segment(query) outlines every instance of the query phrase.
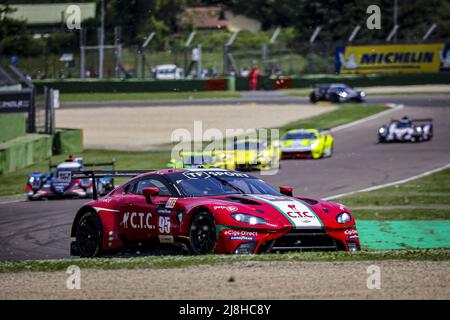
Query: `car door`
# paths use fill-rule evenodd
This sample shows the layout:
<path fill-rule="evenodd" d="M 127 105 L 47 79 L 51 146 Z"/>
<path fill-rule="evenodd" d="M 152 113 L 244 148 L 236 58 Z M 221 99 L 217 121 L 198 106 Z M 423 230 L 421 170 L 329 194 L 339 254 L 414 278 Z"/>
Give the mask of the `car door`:
<path fill-rule="evenodd" d="M 123 193 L 121 196 L 121 202 L 119 208 L 120 233 L 125 236 L 128 241 L 134 241 L 145 240 L 156 236 L 156 228 L 155 221 L 156 205 L 147 203 L 144 196 L 136 192 L 139 185 L 140 179 L 125 186 Z"/>
<path fill-rule="evenodd" d="M 149 208 L 151 208 L 151 231 L 149 235 L 150 237 L 158 238 L 160 243 L 173 243 L 175 234 L 178 229 L 178 224 L 175 209 L 174 209 L 177 199 L 177 195 L 175 191 L 162 176 L 156 175 L 150 175 L 142 178 L 137 184 L 135 194 L 142 197 L 134 203 L 133 210 L 137 212 L 144 212 Z M 157 187 L 160 191 L 158 195 L 152 197 L 152 203 L 148 204 L 145 198 L 142 194 L 143 189 L 149 187 Z"/>

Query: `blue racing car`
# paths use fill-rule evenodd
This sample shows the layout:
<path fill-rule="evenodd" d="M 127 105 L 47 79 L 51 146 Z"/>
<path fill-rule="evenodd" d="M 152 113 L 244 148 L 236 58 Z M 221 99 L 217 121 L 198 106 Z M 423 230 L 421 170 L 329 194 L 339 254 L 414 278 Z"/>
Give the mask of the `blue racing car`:
<path fill-rule="evenodd" d="M 115 161 L 104 163 L 93 163 L 83 164 L 83 158 L 79 157 L 77 158 L 69 156 L 65 161 L 56 165 L 49 163 L 49 172 L 45 173 L 38 172 L 34 172 L 28 175 L 28 179 L 25 188 L 28 200 L 42 200 L 54 198 L 90 198 L 93 194 L 93 179 L 71 179 L 71 172 L 76 171 L 80 171 L 87 167 L 98 167 L 111 166 L 113 171 Z M 105 195 L 114 188 L 114 182 L 113 178 L 100 178 L 96 180 L 96 188 L 99 195 Z"/>

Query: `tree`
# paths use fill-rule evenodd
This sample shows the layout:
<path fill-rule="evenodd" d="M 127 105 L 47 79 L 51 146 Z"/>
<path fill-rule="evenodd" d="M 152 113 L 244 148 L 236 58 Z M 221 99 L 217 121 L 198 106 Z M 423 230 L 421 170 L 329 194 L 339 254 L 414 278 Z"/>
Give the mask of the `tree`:
<path fill-rule="evenodd" d="M 17 55 L 30 56 L 42 53 L 43 43 L 32 38 L 31 33 L 27 30 L 25 21 L 18 20 L 9 18 L 9 14 L 15 11 L 8 5 L 0 6 L 0 55 L 5 56 Z"/>

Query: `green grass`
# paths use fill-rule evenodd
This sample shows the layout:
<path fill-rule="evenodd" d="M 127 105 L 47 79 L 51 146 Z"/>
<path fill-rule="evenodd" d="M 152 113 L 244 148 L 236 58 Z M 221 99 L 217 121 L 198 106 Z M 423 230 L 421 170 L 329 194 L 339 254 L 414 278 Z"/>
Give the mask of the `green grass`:
<path fill-rule="evenodd" d="M 446 169 L 436 173 L 406 183 L 368 192 L 363 192 L 340 198 L 334 200 L 341 202 L 350 207 L 354 206 L 380 206 L 403 205 L 436 205 L 440 204 L 445 205 L 450 204 L 450 169 Z"/>
<path fill-rule="evenodd" d="M 336 110 L 328 112 L 312 117 L 291 122 L 279 128 L 283 132 L 291 129 L 302 128 L 331 128 L 365 118 L 380 112 L 387 110 L 387 108 L 379 105 L 357 104 L 346 104 L 342 105 L 338 105 Z"/>
<path fill-rule="evenodd" d="M 241 97 L 241 94 L 237 92 L 219 91 L 209 91 L 207 92 L 153 92 L 131 93 L 62 93 L 60 96 L 62 102 L 93 102 L 116 101 L 150 100 L 172 100 L 170 99 L 178 100 L 201 99 L 231 98 L 237 98 Z"/>
<path fill-rule="evenodd" d="M 309 97 L 310 94 L 312 89 L 310 88 L 307 88 L 303 89 L 291 89 L 285 90 L 286 94 L 290 96 L 303 97 Z"/>
<path fill-rule="evenodd" d="M 385 209 L 355 209 L 351 211 L 357 221 L 360 220 L 450 220 L 450 209 L 394 209 L 383 210 Z"/>
<path fill-rule="evenodd" d="M 211 265 L 219 263 L 229 263 L 245 261 L 273 261 L 318 262 L 357 261 L 402 260 L 426 260 L 441 261 L 450 259 L 450 249 L 422 249 L 416 250 L 364 251 L 351 254 L 344 252 L 301 252 L 281 254 L 251 255 L 215 255 L 193 256 L 153 256 L 126 258 L 104 258 L 82 259 L 42 260 L 17 261 L 13 262 L 9 261 L 0 261 L 0 272 L 23 272 L 27 271 L 36 272 L 61 271 L 66 270 L 68 266 L 75 265 L 81 268 L 102 269 L 135 269 L 152 268 L 156 269 L 169 268 L 178 268 L 202 265 Z"/>

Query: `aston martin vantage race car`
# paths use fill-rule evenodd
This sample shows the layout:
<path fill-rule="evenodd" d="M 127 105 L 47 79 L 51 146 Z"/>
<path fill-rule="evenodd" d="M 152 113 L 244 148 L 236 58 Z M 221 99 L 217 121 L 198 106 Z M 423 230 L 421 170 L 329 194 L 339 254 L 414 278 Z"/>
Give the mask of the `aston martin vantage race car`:
<path fill-rule="evenodd" d="M 93 163 L 83 164 L 83 158 L 79 157 L 75 158 L 71 156 L 60 164 L 56 165 L 49 163 L 49 172 L 45 173 L 37 172 L 33 172 L 29 174 L 25 188 L 28 200 L 38 200 L 56 198 L 88 198 L 92 197 L 93 191 L 93 184 L 92 179 L 71 179 L 71 172 L 82 170 L 87 167 L 100 166 L 112 166 L 114 169 L 114 161 L 106 163 Z M 97 191 L 103 195 L 111 191 L 114 187 L 114 182 L 113 178 L 102 178 L 97 181 Z"/>
<path fill-rule="evenodd" d="M 332 157 L 334 144 L 332 135 L 325 130 L 313 129 L 296 129 L 287 131 L 281 141 L 282 159 L 293 158 L 308 158 L 317 159 L 325 157 Z"/>
<path fill-rule="evenodd" d="M 71 244 L 71 254 L 83 257 L 92 257 L 123 252 L 127 248 L 133 248 L 141 253 L 147 248 L 157 248 L 161 250 L 177 247 L 193 254 L 226 253 L 245 254 L 292 251 L 297 250 L 337 250 L 356 251 L 361 249 L 354 218 L 349 209 L 337 203 L 297 196 L 293 196 L 293 189 L 289 187 L 281 187 L 279 192 L 262 180 L 246 173 L 221 169 L 166 169 L 157 171 L 137 172 L 122 171 L 106 172 L 84 171 L 71 173 L 73 179 L 97 178 L 110 176 L 133 177 L 105 196 L 87 203 L 80 208 L 74 217 L 70 235 L 75 239 Z"/>
<path fill-rule="evenodd" d="M 389 142 L 419 142 L 431 140 L 433 136 L 433 126 L 432 119 L 411 119 L 406 116 L 398 120 L 391 120 L 390 124 L 381 126 L 378 131 L 378 140 L 380 143 Z"/>
<path fill-rule="evenodd" d="M 365 92 L 356 90 L 347 86 L 348 85 L 336 83 L 338 84 L 324 84 L 316 85 L 310 95 L 310 102 L 315 103 L 321 101 L 327 101 L 335 103 L 348 102 L 365 102 Z"/>

